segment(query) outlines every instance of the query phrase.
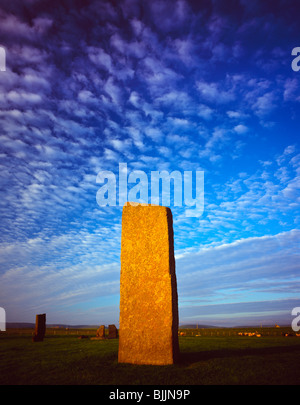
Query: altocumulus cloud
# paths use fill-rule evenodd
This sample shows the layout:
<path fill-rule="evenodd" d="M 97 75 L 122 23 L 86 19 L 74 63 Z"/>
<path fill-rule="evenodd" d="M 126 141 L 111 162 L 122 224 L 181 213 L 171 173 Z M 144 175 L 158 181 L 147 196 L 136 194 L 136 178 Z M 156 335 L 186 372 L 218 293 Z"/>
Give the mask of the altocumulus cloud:
<path fill-rule="evenodd" d="M 0 24 L 1 44 L 6 50 L 6 72 L 0 72 L 0 95 L 1 233 L 0 305 L 6 309 L 8 321 L 31 321 L 38 310 L 47 311 L 49 322 L 98 323 L 118 323 L 118 305 L 121 211 L 119 207 L 98 207 L 96 176 L 101 169 L 117 173 L 119 162 L 127 163 L 128 170 L 140 169 L 149 175 L 153 170 L 203 170 L 205 174 L 205 211 L 192 218 L 186 218 L 185 207 L 173 207 L 181 322 L 199 319 L 204 316 L 220 322 L 233 314 L 244 313 L 254 322 L 261 315 L 271 319 L 271 311 L 283 317 L 294 304 L 300 268 L 296 261 L 299 244 L 299 188 L 300 162 L 297 118 L 299 114 L 299 78 L 291 68 L 291 51 L 300 32 L 292 10 L 297 4 L 292 0 L 285 6 L 275 0 L 249 5 L 243 1 L 230 1 L 225 10 L 221 2 L 208 1 L 204 4 L 186 0 L 145 2 L 136 0 L 75 2 L 61 1 L 18 0 L 0 6 Z M 223 315 L 218 320 L 213 315 L 222 308 Z"/>

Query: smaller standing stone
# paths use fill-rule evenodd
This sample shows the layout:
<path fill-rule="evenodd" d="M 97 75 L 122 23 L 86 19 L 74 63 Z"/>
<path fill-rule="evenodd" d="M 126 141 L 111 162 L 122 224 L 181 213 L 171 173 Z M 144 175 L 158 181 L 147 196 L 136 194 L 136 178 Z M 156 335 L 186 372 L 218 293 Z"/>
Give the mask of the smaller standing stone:
<path fill-rule="evenodd" d="M 105 325 L 101 325 L 97 330 L 96 332 L 96 336 L 97 338 L 101 338 L 104 339 L 105 337 Z"/>
<path fill-rule="evenodd" d="M 33 341 L 36 342 L 42 342 L 44 338 L 46 329 L 46 314 L 38 314 L 37 316 L 36 314 L 36 319 L 35 332 L 33 337 Z"/>
<path fill-rule="evenodd" d="M 109 328 L 109 333 L 108 338 L 111 339 L 116 338 L 118 337 L 118 333 L 117 329 L 115 325 L 109 325 L 108 330 Z"/>

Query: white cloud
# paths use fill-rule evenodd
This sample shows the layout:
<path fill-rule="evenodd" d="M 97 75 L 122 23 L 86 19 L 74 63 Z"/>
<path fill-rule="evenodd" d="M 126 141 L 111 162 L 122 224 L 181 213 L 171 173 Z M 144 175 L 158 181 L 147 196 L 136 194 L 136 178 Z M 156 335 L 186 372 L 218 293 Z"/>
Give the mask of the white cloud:
<path fill-rule="evenodd" d="M 53 19 L 46 17 L 35 17 L 33 21 L 34 28 L 37 32 L 41 34 L 45 34 L 53 24 Z"/>
<path fill-rule="evenodd" d="M 105 159 L 114 161 L 115 162 L 120 162 L 121 159 L 119 154 L 116 152 L 108 148 L 105 148 L 104 151 L 104 155 Z"/>
<path fill-rule="evenodd" d="M 197 84 L 197 88 L 203 99 L 217 104 L 222 103 L 220 104 L 225 104 L 235 99 L 235 96 L 232 90 L 228 90 L 222 89 L 218 83 L 210 82 L 210 83 L 202 81 L 198 81 Z"/>
<path fill-rule="evenodd" d="M 134 145 L 141 151 L 144 151 L 146 148 L 146 146 L 144 142 L 143 136 L 140 130 L 134 127 L 127 127 L 126 130 L 127 130 L 129 135 L 133 140 Z"/>
<path fill-rule="evenodd" d="M 298 82 L 297 78 L 292 78 L 294 79 L 289 78 L 285 80 L 284 87 L 283 97 L 285 101 L 287 101 L 300 100 L 299 91 L 297 92 L 298 86 Z"/>
<path fill-rule="evenodd" d="M 129 101 L 134 107 L 139 108 L 140 108 L 142 103 L 141 104 L 141 100 L 139 94 L 136 92 L 134 91 L 130 94 Z"/>
<path fill-rule="evenodd" d="M 253 109 L 254 111 L 258 116 L 262 117 L 271 112 L 275 107 L 275 96 L 273 92 L 268 92 L 260 96 L 259 96 L 253 105 Z"/>
<path fill-rule="evenodd" d="M 199 106 L 199 110 L 198 115 L 204 119 L 207 120 L 211 120 L 213 116 L 214 112 L 214 110 L 208 106 L 204 104 L 202 104 Z"/>
<path fill-rule="evenodd" d="M 241 124 L 239 124 L 234 127 L 234 131 L 239 134 L 245 134 L 247 131 L 248 133 L 248 129 L 245 125 Z"/>
<path fill-rule="evenodd" d="M 97 103 L 97 99 L 91 91 L 87 90 L 81 90 L 78 94 L 78 99 L 84 103 Z"/>
<path fill-rule="evenodd" d="M 145 46 L 146 45 L 142 42 L 137 41 L 131 42 L 127 42 L 117 34 L 115 34 L 111 37 L 110 41 L 112 46 L 116 48 L 120 53 L 126 55 L 130 55 L 136 58 L 140 59 L 144 58 L 147 52 Z"/>
<path fill-rule="evenodd" d="M 109 138 L 108 143 L 112 145 L 113 148 L 119 152 L 123 153 L 124 152 L 130 148 L 132 143 L 130 139 L 110 139 Z"/>
<path fill-rule="evenodd" d="M 194 43 L 190 40 L 186 39 L 179 39 L 177 38 L 172 44 L 173 46 L 176 50 L 180 59 L 188 66 L 196 64 L 195 63 L 195 47 Z"/>
<path fill-rule="evenodd" d="M 227 114 L 229 118 L 238 119 L 246 118 L 247 116 L 248 115 L 240 111 L 234 111 L 230 110 L 225 114 Z"/>
<path fill-rule="evenodd" d="M 1 31 L 2 31 L 12 36 L 15 35 L 25 38 L 31 39 L 35 34 L 36 36 L 36 31 L 34 28 L 23 22 L 16 16 L 12 14 L 10 14 L 4 15 L 4 14 L 1 9 Z"/>
<path fill-rule="evenodd" d="M 17 105 L 20 104 L 30 103 L 35 104 L 40 103 L 42 99 L 40 95 L 38 94 L 28 92 L 11 90 L 7 95 L 7 99 L 12 102 L 16 103 Z"/>
<path fill-rule="evenodd" d="M 88 51 L 88 56 L 91 61 L 97 65 L 100 66 L 104 67 L 108 72 L 111 72 L 112 68 L 113 65 L 111 56 L 105 52 L 102 48 L 90 47 L 89 47 L 87 51 Z"/>
<path fill-rule="evenodd" d="M 155 128 L 151 127 L 145 129 L 145 134 L 149 137 L 155 142 L 159 142 L 162 138 L 163 136 L 162 132 L 159 128 Z"/>
<path fill-rule="evenodd" d="M 187 21 L 192 21 L 192 13 L 190 13 L 189 5 L 186 1 L 180 0 L 175 1 L 168 1 L 164 2 L 158 1 L 149 3 L 150 7 L 151 14 L 153 21 L 158 29 L 164 32 L 167 32 L 178 29 L 180 27 Z"/>
<path fill-rule="evenodd" d="M 122 93 L 123 93 L 121 88 L 116 83 L 116 82 L 113 77 L 109 77 L 104 86 L 104 89 L 114 104 L 119 108 L 122 104 L 122 97 L 123 99 Z"/>

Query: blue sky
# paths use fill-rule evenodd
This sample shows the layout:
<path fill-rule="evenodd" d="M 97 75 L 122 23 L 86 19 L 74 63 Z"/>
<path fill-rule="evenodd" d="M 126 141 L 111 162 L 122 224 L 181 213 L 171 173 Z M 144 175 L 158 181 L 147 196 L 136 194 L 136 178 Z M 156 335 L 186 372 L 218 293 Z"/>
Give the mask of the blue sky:
<path fill-rule="evenodd" d="M 58 1 L 25 0 L 3 3 L 0 7 L 0 44 L 6 50 L 6 72 L 0 72 L 0 189 L 1 193 L 0 272 L 0 306 L 6 309 L 7 322 L 34 321 L 36 313 L 46 312 L 48 323 L 91 324 L 118 324 L 119 309 L 120 248 L 122 207 L 99 207 L 95 198 L 99 187 L 95 180 L 100 169 L 118 172 L 119 163 L 126 163 L 129 171 L 141 170 L 150 175 L 151 171 L 204 171 L 204 213 L 196 217 L 185 217 L 185 207 L 171 207 L 173 214 L 180 322 L 219 325 L 291 323 L 291 310 L 300 304 L 300 230 L 299 195 L 300 173 L 299 125 L 300 109 L 300 73 L 291 68 L 293 47 L 300 46 L 299 5 L 296 1 L 192 1 L 184 0 Z"/>

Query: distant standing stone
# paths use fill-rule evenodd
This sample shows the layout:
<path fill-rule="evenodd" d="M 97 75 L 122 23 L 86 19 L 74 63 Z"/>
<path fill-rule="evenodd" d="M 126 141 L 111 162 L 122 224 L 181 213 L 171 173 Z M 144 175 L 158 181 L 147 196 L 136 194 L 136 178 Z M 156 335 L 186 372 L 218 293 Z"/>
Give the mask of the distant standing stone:
<path fill-rule="evenodd" d="M 175 268 L 172 213 L 169 208 L 160 206 L 142 205 L 128 205 L 124 205 L 122 219 L 121 258 L 120 304 L 119 348 L 118 359 L 119 363 L 147 364 L 159 365 L 172 364 L 177 361 L 179 355 L 178 334 L 178 304 Z"/>
<path fill-rule="evenodd" d="M 108 328 L 108 333 L 109 331 L 108 337 L 109 339 L 116 338 L 118 337 L 118 333 L 117 329 L 115 325 L 109 325 Z"/>
<path fill-rule="evenodd" d="M 103 338 L 104 340 L 105 336 L 105 325 L 101 325 L 97 330 L 96 333 L 96 337 L 99 338 Z"/>
<path fill-rule="evenodd" d="M 36 317 L 35 332 L 33 337 L 33 341 L 36 342 L 42 342 L 44 338 L 46 329 L 46 314 L 37 314 Z"/>

